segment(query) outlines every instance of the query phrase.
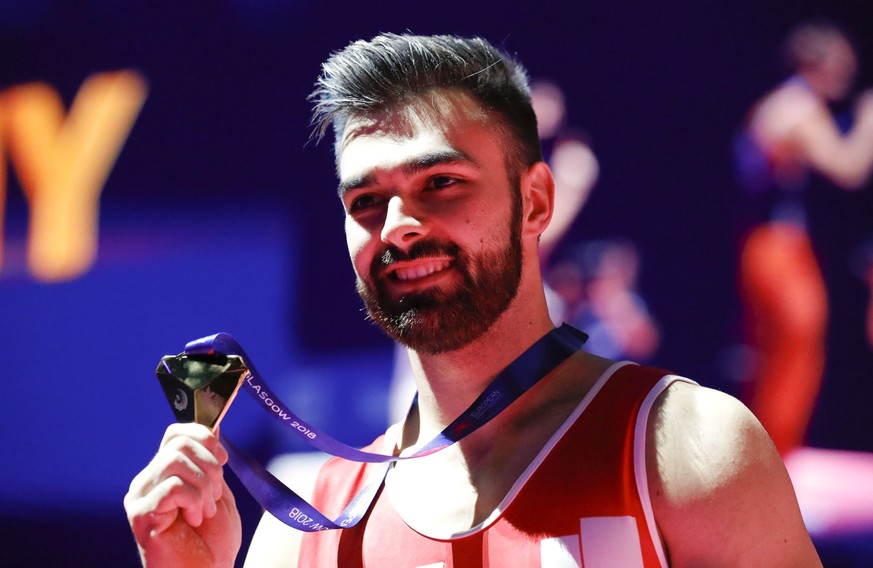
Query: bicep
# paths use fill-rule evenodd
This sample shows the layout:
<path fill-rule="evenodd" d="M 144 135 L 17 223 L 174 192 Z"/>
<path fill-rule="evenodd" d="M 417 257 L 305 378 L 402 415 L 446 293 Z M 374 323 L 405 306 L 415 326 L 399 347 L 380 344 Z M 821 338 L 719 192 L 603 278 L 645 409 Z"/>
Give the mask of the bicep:
<path fill-rule="evenodd" d="M 248 568 L 296 568 L 297 564 L 300 545 L 303 533 L 284 524 L 269 513 L 264 512 L 251 542 L 244 566 Z"/>
<path fill-rule="evenodd" d="M 300 547 L 303 536 L 302 532 L 287 525 L 266 511 L 262 516 L 251 542 L 245 563 L 247 568 L 293 568 L 297 566 Z M 319 453 L 300 453 L 286 455 L 276 459 L 271 464 L 270 470 L 284 483 L 285 483 L 303 499 L 310 501 L 312 496 L 318 473 L 327 456 Z"/>
<path fill-rule="evenodd" d="M 648 437 L 649 479 L 653 508 L 673 566 L 821 566 L 802 520 L 790 480 L 780 457 L 766 433 L 748 409 L 735 399 L 719 392 L 683 383 L 677 383 L 670 387 L 655 406 Z"/>
<path fill-rule="evenodd" d="M 861 184 L 869 170 L 873 151 L 865 144 L 861 144 L 852 133 L 844 135 L 839 131 L 831 116 L 824 109 L 820 109 L 795 127 L 792 138 L 802 153 L 809 166 L 839 186 L 853 188 Z"/>
<path fill-rule="evenodd" d="M 540 247 L 547 253 L 556 247 L 582 209 L 598 177 L 599 163 L 588 145 L 579 140 L 569 139 L 557 144 L 550 161 L 555 184 L 555 193 L 552 217 L 548 226 L 541 236 Z"/>

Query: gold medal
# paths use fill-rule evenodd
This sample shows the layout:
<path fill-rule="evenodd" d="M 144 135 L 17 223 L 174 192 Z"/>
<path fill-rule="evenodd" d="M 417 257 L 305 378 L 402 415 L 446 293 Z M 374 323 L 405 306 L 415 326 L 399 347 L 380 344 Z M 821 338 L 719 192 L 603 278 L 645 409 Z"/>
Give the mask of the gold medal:
<path fill-rule="evenodd" d="M 155 371 L 174 414 L 178 422 L 196 422 L 204 425 L 215 431 L 237 393 L 248 371 L 240 356 L 208 355 L 189 355 L 182 354 L 174 356 L 164 356 Z"/>

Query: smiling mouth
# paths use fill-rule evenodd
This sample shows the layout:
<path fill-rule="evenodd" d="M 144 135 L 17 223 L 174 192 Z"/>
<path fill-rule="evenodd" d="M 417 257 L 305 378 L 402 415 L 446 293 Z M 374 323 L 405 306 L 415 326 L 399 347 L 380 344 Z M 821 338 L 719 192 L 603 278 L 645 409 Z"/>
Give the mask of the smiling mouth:
<path fill-rule="evenodd" d="M 413 263 L 403 263 L 393 267 L 390 271 L 390 277 L 395 280 L 408 282 L 418 280 L 443 271 L 449 268 L 451 262 L 446 259 L 418 259 Z"/>

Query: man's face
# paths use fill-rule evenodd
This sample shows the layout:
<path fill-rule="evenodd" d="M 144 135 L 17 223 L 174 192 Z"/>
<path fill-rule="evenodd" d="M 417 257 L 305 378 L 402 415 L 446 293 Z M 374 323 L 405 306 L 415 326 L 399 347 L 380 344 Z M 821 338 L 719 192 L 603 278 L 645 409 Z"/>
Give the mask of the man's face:
<path fill-rule="evenodd" d="M 521 274 L 521 209 L 518 182 L 508 176 L 499 131 L 488 124 L 483 113 L 465 95 L 440 96 L 376 118 L 358 118 L 348 122 L 340 147 L 338 159 L 340 193 L 345 209 L 347 242 L 357 277 L 357 288 L 371 316 L 391 337 L 420 352 L 435 353 L 459 349 L 482 335 L 510 304 L 517 291 Z"/>

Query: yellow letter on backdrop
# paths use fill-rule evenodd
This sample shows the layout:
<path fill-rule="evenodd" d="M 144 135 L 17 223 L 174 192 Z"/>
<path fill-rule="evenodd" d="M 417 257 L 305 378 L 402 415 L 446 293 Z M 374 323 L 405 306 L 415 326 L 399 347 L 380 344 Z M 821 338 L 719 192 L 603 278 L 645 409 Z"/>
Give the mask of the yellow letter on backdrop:
<path fill-rule="evenodd" d="M 145 99 L 147 88 L 143 78 L 133 71 L 117 71 L 92 75 L 81 86 L 66 118 L 60 95 L 48 85 L 35 83 L 13 87 L 0 94 L 0 113 L 5 141 L 30 207 L 28 254 L 29 268 L 36 278 L 46 281 L 59 281 L 73 278 L 85 272 L 96 259 L 100 192 Z M 2 216 L 4 179 L 0 176 L 0 223 Z"/>

